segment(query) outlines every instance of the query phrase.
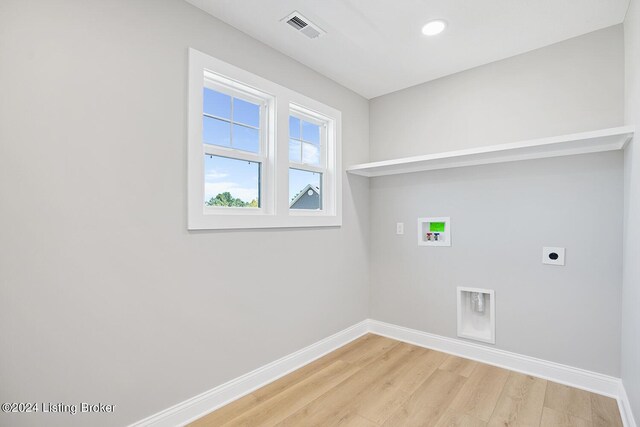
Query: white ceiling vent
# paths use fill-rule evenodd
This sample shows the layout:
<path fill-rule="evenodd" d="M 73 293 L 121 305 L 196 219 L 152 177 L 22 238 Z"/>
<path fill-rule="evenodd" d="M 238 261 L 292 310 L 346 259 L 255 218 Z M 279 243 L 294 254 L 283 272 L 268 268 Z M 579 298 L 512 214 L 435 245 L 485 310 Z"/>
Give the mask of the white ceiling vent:
<path fill-rule="evenodd" d="M 325 34 L 326 32 L 306 18 L 303 15 L 296 11 L 282 19 L 282 21 L 288 24 L 296 30 L 300 32 L 306 36 L 313 39 Z"/>

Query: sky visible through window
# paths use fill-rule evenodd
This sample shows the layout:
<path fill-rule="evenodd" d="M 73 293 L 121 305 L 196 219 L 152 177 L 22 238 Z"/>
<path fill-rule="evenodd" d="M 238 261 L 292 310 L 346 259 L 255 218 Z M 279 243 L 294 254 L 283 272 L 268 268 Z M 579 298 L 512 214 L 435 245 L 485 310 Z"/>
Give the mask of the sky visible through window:
<path fill-rule="evenodd" d="M 232 97 L 204 87 L 203 98 L 203 142 L 208 144 L 222 146 L 255 153 L 260 152 L 260 138 L 259 134 L 260 120 L 260 106 L 256 104 L 237 98 Z"/>
<path fill-rule="evenodd" d="M 289 116 L 289 155 L 290 161 L 312 165 L 319 166 L 321 161 L 320 128 L 317 124 L 310 123 L 294 116 Z"/>
<path fill-rule="evenodd" d="M 203 143 L 233 148 L 256 153 L 260 152 L 259 141 L 260 109 L 259 105 L 212 90 L 204 87 L 203 98 Z M 229 192 L 232 197 L 248 204 L 255 200 L 259 202 L 260 167 L 258 163 L 218 156 L 205 155 L 204 162 L 205 181 L 204 190 L 204 202 L 206 203 L 222 193 Z M 320 127 L 292 116 L 290 120 L 290 160 L 318 165 L 320 161 Z M 321 174 L 291 169 L 289 175 L 289 203 L 309 184 L 319 188 Z M 299 151 L 293 154 L 292 147 L 296 142 Z"/>
<path fill-rule="evenodd" d="M 321 165 L 321 149 L 320 138 L 321 130 L 319 125 L 311 123 L 294 116 L 289 116 L 289 158 L 291 162 L 317 166 Z M 304 189 L 310 184 L 313 187 L 319 192 L 321 185 L 321 174 L 294 168 L 290 168 L 289 177 L 289 200 L 290 202 Z"/>
<path fill-rule="evenodd" d="M 234 198 L 238 198 L 247 203 L 258 199 L 259 169 L 256 163 L 216 156 L 205 155 L 204 164 L 205 177 L 204 200 L 206 202 L 224 192 L 229 192 Z M 293 200 L 299 192 L 309 184 L 319 188 L 321 174 L 291 169 L 289 176 L 289 203 Z"/>
<path fill-rule="evenodd" d="M 204 87 L 203 107 L 204 113 L 216 117 L 227 120 L 231 120 L 232 102 L 232 97 Z M 237 98 L 233 98 L 233 121 L 247 125 L 255 128 L 259 127 L 259 105 Z"/>
<path fill-rule="evenodd" d="M 239 199 L 248 204 L 255 200 L 258 201 L 260 168 L 258 163 L 216 156 L 205 155 L 204 164 L 205 181 L 204 190 L 204 199 L 205 203 L 220 194 L 225 192 L 229 192 L 233 198 Z"/>

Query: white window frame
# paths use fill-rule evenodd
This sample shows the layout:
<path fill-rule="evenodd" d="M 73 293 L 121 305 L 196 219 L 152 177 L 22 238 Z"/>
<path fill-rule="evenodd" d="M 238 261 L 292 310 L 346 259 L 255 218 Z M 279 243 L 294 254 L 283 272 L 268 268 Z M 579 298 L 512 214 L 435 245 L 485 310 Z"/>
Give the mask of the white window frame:
<path fill-rule="evenodd" d="M 335 109 L 289 89 L 191 48 L 189 54 L 188 107 L 188 230 L 223 229 L 342 226 L 341 181 L 343 172 L 341 165 L 341 112 Z M 289 115 L 294 112 L 324 123 L 326 135 L 320 135 L 326 142 L 323 152 L 322 210 L 301 210 L 289 209 L 289 167 L 294 164 L 289 162 Z M 203 106 L 203 89 L 205 85 L 211 89 L 260 104 L 261 149 L 259 154 L 203 143 L 202 134 Z M 261 208 L 206 207 L 204 203 L 204 158 L 205 154 L 257 162 L 261 162 Z M 304 165 L 303 170 L 311 170 L 309 165 Z"/>
<path fill-rule="evenodd" d="M 204 206 L 205 213 L 214 214 L 257 215 L 271 212 L 272 208 L 269 202 L 272 198 L 273 188 L 267 185 L 273 178 L 273 168 L 269 161 L 269 128 L 273 126 L 270 119 L 270 113 L 273 103 L 272 96 L 253 90 L 239 87 L 237 83 L 230 81 L 221 76 L 205 71 L 203 87 L 228 95 L 234 98 L 239 99 L 259 105 L 260 110 L 259 125 L 259 153 L 254 153 L 229 147 L 207 144 L 202 141 L 203 151 L 203 160 L 206 155 L 218 156 L 236 160 L 243 160 L 260 164 L 259 189 L 260 208 L 253 208 Z M 233 135 L 233 111 L 231 111 L 230 126 Z M 214 117 L 203 112 L 202 116 Z M 204 185 L 204 171 L 203 173 L 203 187 Z M 221 120 L 227 121 L 227 119 L 219 118 Z"/>
<path fill-rule="evenodd" d="M 302 162 L 296 162 L 289 160 L 289 168 L 304 171 L 318 173 L 322 175 L 322 180 L 320 184 L 321 209 L 317 210 L 305 209 L 290 209 L 290 215 L 300 216 L 321 215 L 325 215 L 325 210 L 331 212 L 336 201 L 332 197 L 331 191 L 325 191 L 325 188 L 332 188 L 335 176 L 332 172 L 334 168 L 330 161 L 335 157 L 329 150 L 334 145 L 332 141 L 336 138 L 335 131 L 335 121 L 331 118 L 310 110 L 300 105 L 291 104 L 289 110 L 289 115 L 310 123 L 320 126 L 320 139 L 319 143 L 320 153 L 320 160 L 319 165 L 310 164 Z M 301 152 L 303 143 L 301 134 Z"/>

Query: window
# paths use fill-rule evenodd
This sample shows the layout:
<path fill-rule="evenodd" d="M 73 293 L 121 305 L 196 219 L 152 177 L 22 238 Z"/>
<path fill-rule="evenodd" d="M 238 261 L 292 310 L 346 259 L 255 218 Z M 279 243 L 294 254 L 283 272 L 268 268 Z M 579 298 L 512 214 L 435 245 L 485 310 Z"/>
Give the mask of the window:
<path fill-rule="evenodd" d="M 289 168 L 289 187 L 290 209 L 321 210 L 322 206 L 321 188 L 322 182 L 322 174 L 295 168 Z"/>
<path fill-rule="evenodd" d="M 259 99 L 248 101 L 222 93 L 205 86 L 203 90 L 203 143 L 222 147 L 226 147 L 259 154 L 260 150 L 261 129 L 260 122 L 260 111 L 263 101 Z"/>
<path fill-rule="evenodd" d="M 340 112 L 334 109 L 260 77 L 191 49 L 189 71 L 189 97 L 188 228 L 195 229 L 331 226 L 341 226 Z"/>
<path fill-rule="evenodd" d="M 268 101 L 266 97 L 260 98 L 245 94 L 206 78 L 203 90 L 202 140 L 204 155 L 204 206 L 209 209 L 240 208 L 261 209 L 262 164 L 266 161 L 263 143 L 266 139 L 261 111 L 267 109 Z"/>
<path fill-rule="evenodd" d="M 327 121 L 318 116 L 312 117 L 292 106 L 289 118 L 289 186 L 290 210 L 322 211 L 323 179 L 326 175 L 325 158 Z"/>
<path fill-rule="evenodd" d="M 208 154 L 205 154 L 204 165 L 205 182 L 204 187 L 204 202 L 206 207 L 239 207 L 260 208 L 261 196 L 260 181 L 261 171 L 261 163 Z"/>

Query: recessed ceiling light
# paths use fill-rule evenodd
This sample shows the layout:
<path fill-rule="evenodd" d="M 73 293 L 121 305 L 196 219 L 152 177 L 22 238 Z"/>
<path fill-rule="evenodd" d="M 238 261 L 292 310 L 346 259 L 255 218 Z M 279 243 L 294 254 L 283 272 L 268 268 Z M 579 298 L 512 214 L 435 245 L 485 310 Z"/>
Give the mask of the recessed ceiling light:
<path fill-rule="evenodd" d="M 441 33 L 445 29 L 447 25 L 445 21 L 441 20 L 433 20 L 424 25 L 422 29 L 422 34 L 429 36 L 433 36 Z"/>

